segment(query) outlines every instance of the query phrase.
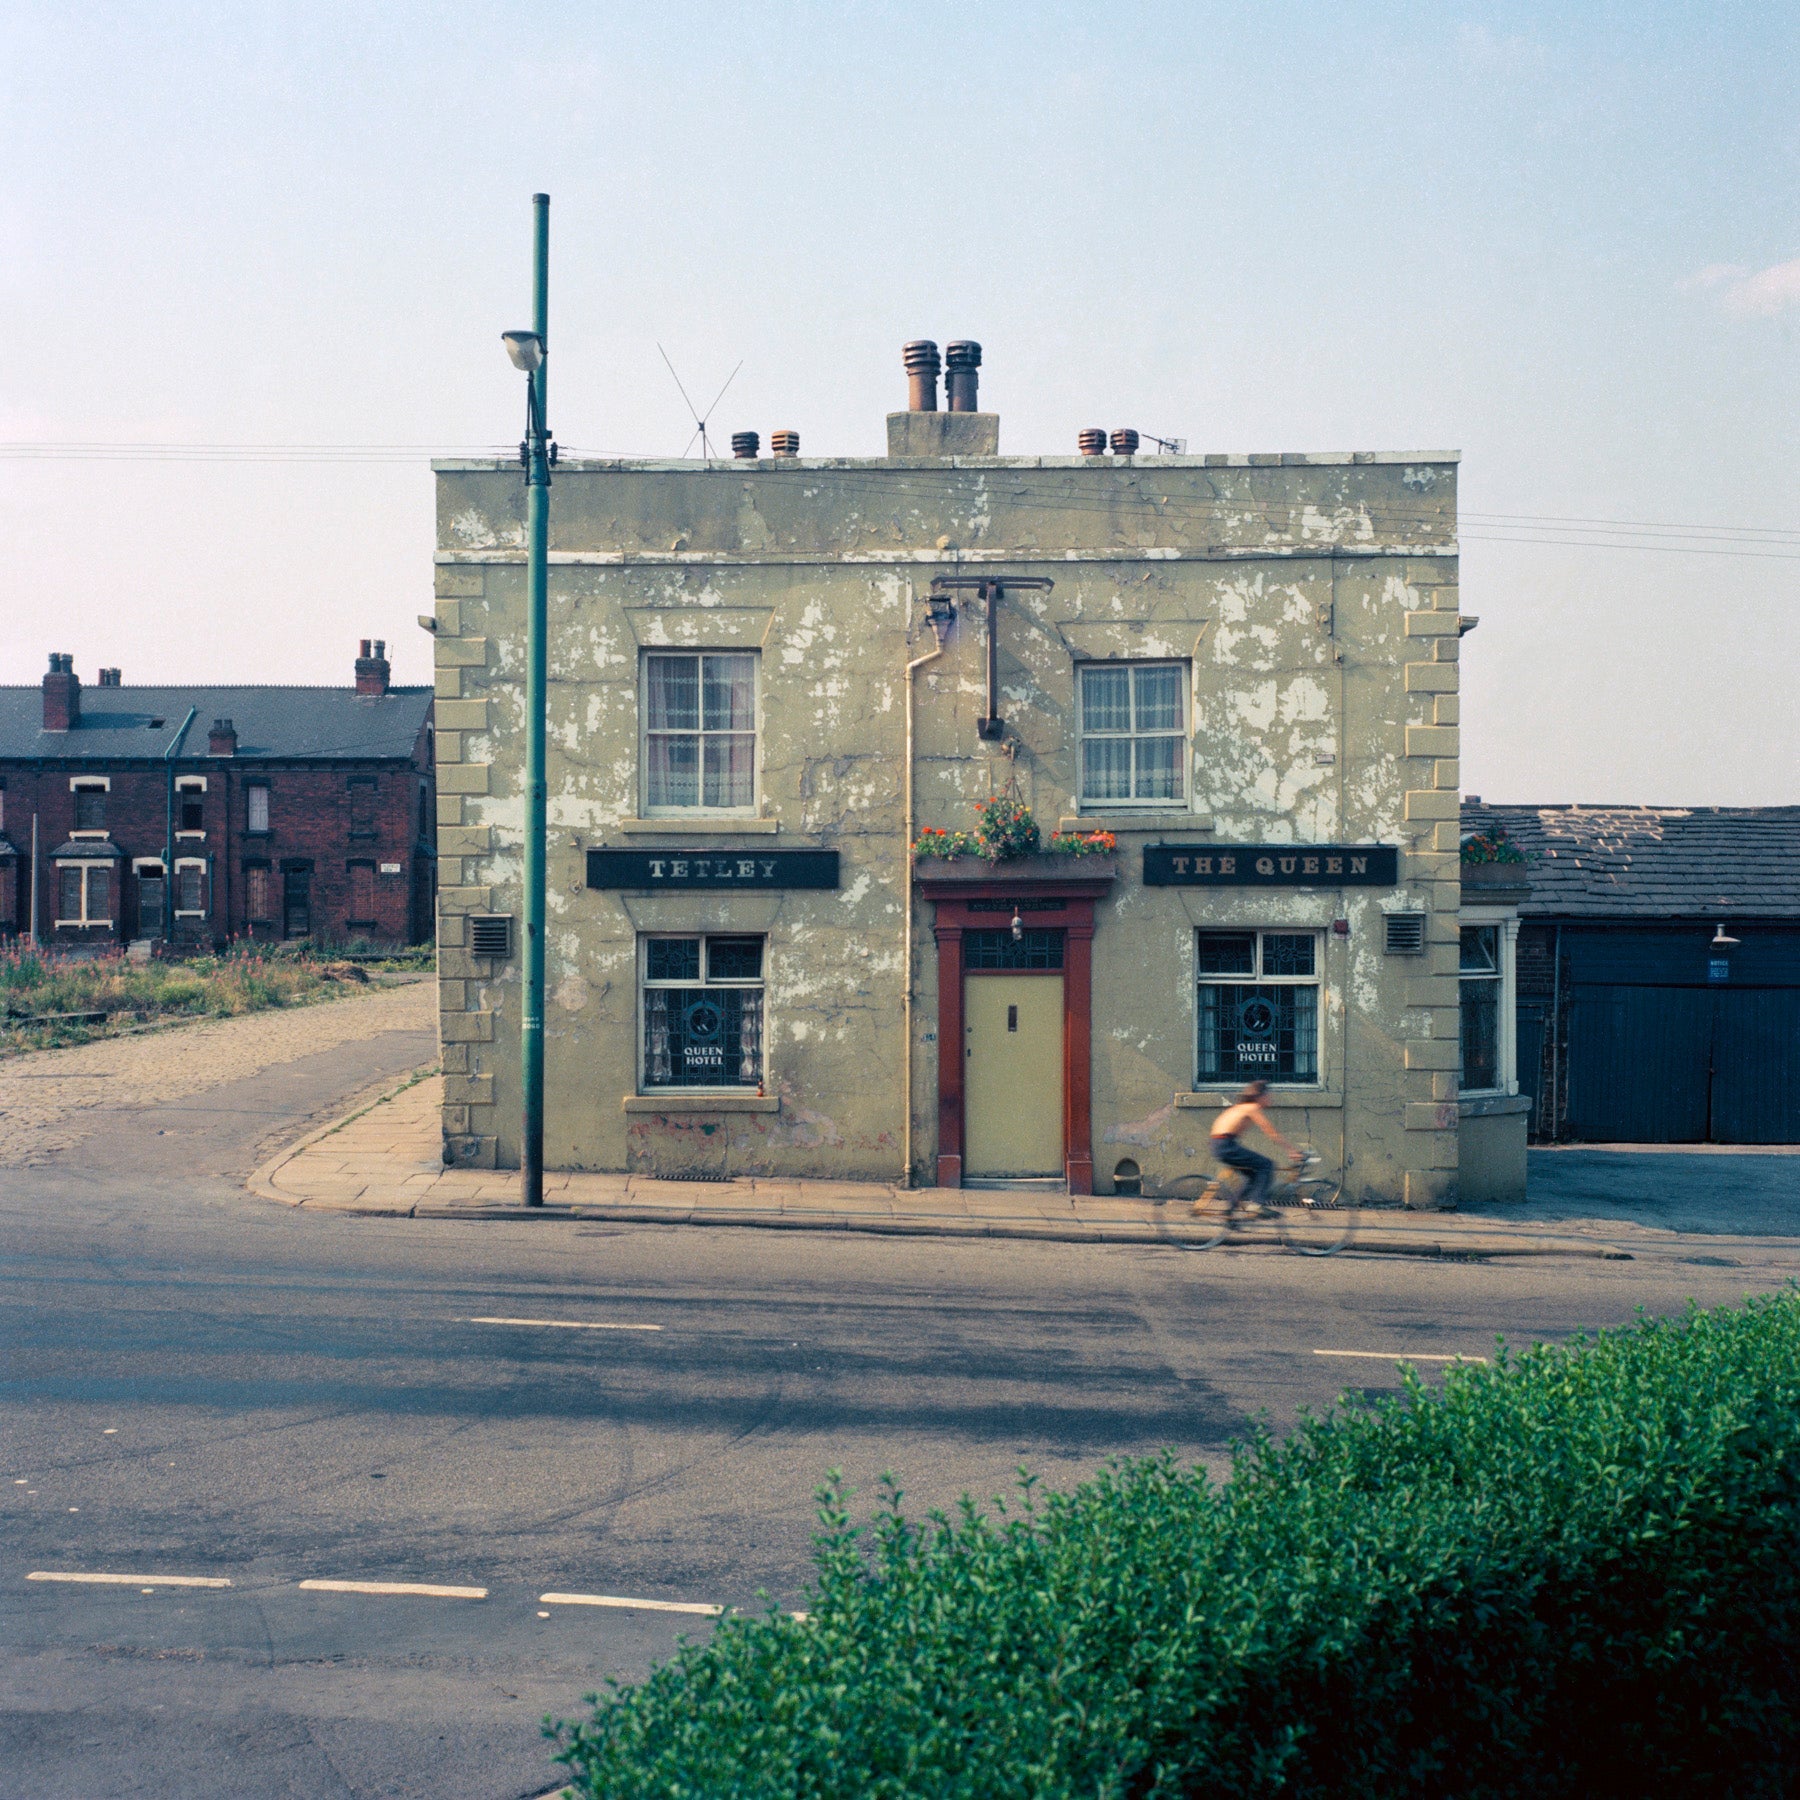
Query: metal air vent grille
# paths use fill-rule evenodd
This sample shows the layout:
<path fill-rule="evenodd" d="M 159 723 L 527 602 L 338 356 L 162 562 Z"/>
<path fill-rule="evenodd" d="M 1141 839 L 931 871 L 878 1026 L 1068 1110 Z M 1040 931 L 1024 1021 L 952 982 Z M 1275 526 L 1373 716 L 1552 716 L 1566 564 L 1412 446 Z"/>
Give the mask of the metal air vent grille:
<path fill-rule="evenodd" d="M 512 919 L 510 915 L 493 915 L 489 916 L 471 916 L 469 923 L 469 948 L 472 955 L 503 960 L 511 956 L 512 950 Z"/>
<path fill-rule="evenodd" d="M 1386 914 L 1385 919 L 1385 949 L 1389 955 L 1423 955 L 1425 947 L 1425 932 L 1426 914 L 1418 912 Z"/>

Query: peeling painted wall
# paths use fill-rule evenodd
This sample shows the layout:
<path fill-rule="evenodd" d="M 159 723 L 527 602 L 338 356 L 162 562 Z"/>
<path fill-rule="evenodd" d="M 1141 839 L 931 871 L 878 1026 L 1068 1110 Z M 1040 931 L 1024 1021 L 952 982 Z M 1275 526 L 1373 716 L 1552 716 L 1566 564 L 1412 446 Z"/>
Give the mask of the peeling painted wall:
<path fill-rule="evenodd" d="M 974 803 L 1014 779 L 1046 833 L 1076 816 L 1075 665 L 1090 659 L 1177 659 L 1192 665 L 1190 795 L 1180 815 L 1093 817 L 1120 834 L 1121 873 L 1094 937 L 1094 1142 L 1097 1186 L 1129 1155 L 1149 1189 L 1205 1163 L 1213 1096 L 1195 1093 L 1195 929 L 1203 925 L 1309 926 L 1325 931 L 1321 1084 L 1281 1095 L 1281 1121 L 1369 1196 L 1438 1205 L 1454 1198 L 1456 1035 L 1458 604 L 1453 456 L 563 463 L 551 498 L 546 1161 L 553 1167 L 893 1179 L 901 1172 L 902 930 L 910 883 L 902 816 L 905 663 L 930 648 L 922 598 L 938 572 L 1049 576 L 1053 590 L 1010 594 L 1001 606 L 998 666 L 1005 744 L 978 740 L 987 673 L 980 609 L 968 607 L 917 687 L 916 824 L 968 827 Z M 522 483 L 509 464 L 438 465 L 438 720 L 447 1150 L 455 1161 L 512 1166 L 518 1153 L 518 969 L 467 954 L 466 915 L 520 910 L 525 586 Z M 637 1093 L 637 943 L 640 932 L 689 929 L 767 932 L 767 1090 L 758 1108 L 645 1107 Z M 761 656 L 758 817 L 680 833 L 642 816 L 638 669 L 646 647 L 752 649 Z M 1182 891 L 1140 885 L 1143 844 L 1201 837 L 1246 843 L 1385 842 L 1403 847 L 1396 890 Z M 835 893 L 622 895 L 584 887 L 585 848 L 835 847 L 843 877 Z M 915 901 L 913 1173 L 928 1181 L 936 1150 L 936 993 L 930 905 Z M 1385 955 L 1381 914 L 1404 906 L 1430 915 L 1423 957 Z"/>

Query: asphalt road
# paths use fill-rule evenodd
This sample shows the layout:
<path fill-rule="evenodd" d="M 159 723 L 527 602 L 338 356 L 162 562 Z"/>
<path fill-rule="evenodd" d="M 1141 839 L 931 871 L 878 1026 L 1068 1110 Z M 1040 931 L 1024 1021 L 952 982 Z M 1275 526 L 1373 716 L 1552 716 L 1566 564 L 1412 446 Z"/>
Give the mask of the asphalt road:
<path fill-rule="evenodd" d="M 24 1799 L 238 1795 L 524 1797 L 555 1784 L 537 1720 L 571 1713 L 607 1676 L 639 1676 L 703 1615 L 542 1601 L 570 1592 L 690 1605 L 804 1604 L 815 1483 L 835 1466 L 867 1497 L 890 1468 L 918 1508 L 1007 1491 L 1020 1464 L 1067 1484 L 1114 1455 L 1173 1447 L 1223 1468 L 1230 1443 L 1260 1414 L 1279 1427 L 1344 1390 L 1393 1387 L 1391 1355 L 1487 1354 L 1497 1333 L 1518 1344 L 1778 1284 L 1773 1274 L 1704 1261 L 1439 1263 L 1354 1257 L 1318 1262 L 1272 1254 L 540 1223 L 470 1223 L 321 1217 L 246 1198 L 238 1184 L 260 1151 L 344 1094 L 432 1055 L 421 1034 L 393 1031 L 162 1107 L 107 1115 L 89 1140 L 40 1167 L 0 1173 L 0 1795 Z M 484 1597 L 306 1588 L 308 1580 L 485 1589 Z M 30 1579 L 30 1575 L 126 1574 L 121 1585 Z M 230 1586 L 156 1586 L 170 1576 Z"/>

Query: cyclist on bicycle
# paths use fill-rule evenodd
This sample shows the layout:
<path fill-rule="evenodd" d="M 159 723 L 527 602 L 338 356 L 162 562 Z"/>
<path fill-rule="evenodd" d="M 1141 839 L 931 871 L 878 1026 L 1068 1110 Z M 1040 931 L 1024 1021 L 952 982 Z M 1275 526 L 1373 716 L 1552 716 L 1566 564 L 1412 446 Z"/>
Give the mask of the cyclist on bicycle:
<path fill-rule="evenodd" d="M 1261 1105 L 1269 1084 L 1259 1079 L 1250 1081 L 1233 1102 L 1216 1117 L 1211 1130 L 1211 1151 L 1219 1162 L 1245 1176 L 1242 1204 L 1254 1217 L 1269 1190 L 1274 1167 L 1273 1160 L 1246 1147 L 1241 1140 L 1241 1134 L 1252 1125 L 1298 1164 L 1302 1154 L 1280 1134 Z M 1202 1210 L 1202 1201 L 1195 1201 L 1195 1211 Z"/>

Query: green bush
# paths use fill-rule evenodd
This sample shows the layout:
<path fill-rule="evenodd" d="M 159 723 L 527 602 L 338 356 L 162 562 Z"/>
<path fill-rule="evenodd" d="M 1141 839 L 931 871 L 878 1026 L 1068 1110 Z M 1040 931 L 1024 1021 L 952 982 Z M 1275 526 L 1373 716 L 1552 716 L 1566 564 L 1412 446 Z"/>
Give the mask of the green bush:
<path fill-rule="evenodd" d="M 1071 1492 L 1012 1508 L 909 1523 L 894 1493 L 866 1539 L 853 1528 L 835 1491 L 826 1489 L 811 1621 L 727 1615 L 708 1646 L 688 1645 L 638 1689 L 615 1691 L 583 1725 L 556 1727 L 577 1794 L 614 1797 L 1073 1797 L 1404 1796 L 1789 1795 L 1800 1737 L 1800 1294 L 1750 1303 L 1450 1370 L 1440 1393 L 1409 1379 L 1401 1398 L 1304 1422 L 1284 1442 L 1258 1437 L 1222 1486 L 1166 1457 L 1122 1464 Z"/>

